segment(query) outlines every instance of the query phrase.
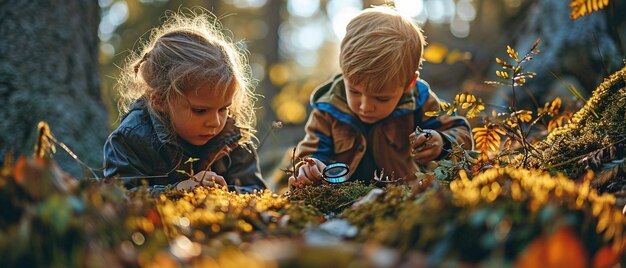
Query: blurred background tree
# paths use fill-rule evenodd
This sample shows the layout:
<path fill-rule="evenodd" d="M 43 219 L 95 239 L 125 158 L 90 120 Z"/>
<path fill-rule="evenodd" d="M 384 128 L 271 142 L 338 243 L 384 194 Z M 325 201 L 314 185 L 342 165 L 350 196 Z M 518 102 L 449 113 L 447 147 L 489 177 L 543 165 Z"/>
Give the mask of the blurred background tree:
<path fill-rule="evenodd" d="M 101 97 L 98 55 L 98 45 L 100 41 L 97 36 L 100 14 L 100 9 L 97 3 L 92 1 L 36 1 L 0 1 L 0 119 L 0 163 L 11 149 L 15 155 L 21 154 L 32 155 L 37 134 L 37 123 L 42 120 L 47 121 L 58 138 L 74 151 L 79 158 L 90 166 L 97 167 L 102 165 L 102 146 L 108 134 L 107 111 Z M 82 176 L 84 169 L 65 152 L 59 152 L 55 158 L 65 170 L 76 176 Z"/>

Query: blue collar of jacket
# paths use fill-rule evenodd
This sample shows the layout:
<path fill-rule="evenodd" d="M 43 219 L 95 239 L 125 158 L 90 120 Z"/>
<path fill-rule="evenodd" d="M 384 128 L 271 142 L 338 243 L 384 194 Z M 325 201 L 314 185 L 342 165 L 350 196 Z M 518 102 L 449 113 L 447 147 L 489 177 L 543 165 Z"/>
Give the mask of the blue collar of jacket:
<path fill-rule="evenodd" d="M 340 121 L 352 126 L 356 129 L 363 130 L 364 128 L 363 124 L 358 118 L 350 109 L 347 103 L 346 97 L 345 86 L 343 81 L 343 77 L 340 73 L 329 82 L 316 89 L 313 94 L 310 101 L 313 108 L 329 113 Z M 383 122 L 388 120 L 414 112 L 420 108 L 426 101 L 429 95 L 429 86 L 424 80 L 418 80 L 415 86 L 409 92 L 402 95 L 398 104 L 394 110 L 390 115 L 379 122 Z"/>

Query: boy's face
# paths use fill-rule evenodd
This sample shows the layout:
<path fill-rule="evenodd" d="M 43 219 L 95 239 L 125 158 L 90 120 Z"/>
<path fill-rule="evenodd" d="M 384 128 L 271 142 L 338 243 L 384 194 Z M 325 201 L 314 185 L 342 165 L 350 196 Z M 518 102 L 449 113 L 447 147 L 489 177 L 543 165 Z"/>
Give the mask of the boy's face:
<path fill-rule="evenodd" d="M 387 86 L 378 93 L 368 93 L 368 90 L 363 86 L 350 83 L 348 79 L 344 77 L 344 83 L 346 91 L 347 101 L 350 110 L 355 113 L 362 122 L 369 124 L 375 123 L 385 118 L 391 114 L 397 105 L 404 92 L 408 92 L 410 90 L 410 86 L 405 89 L 401 86 Z"/>
<path fill-rule="evenodd" d="M 194 145 L 204 145 L 223 130 L 228 116 L 228 110 L 232 102 L 233 94 L 226 94 L 224 97 L 214 93 L 214 89 L 206 85 L 200 87 L 196 90 L 189 90 L 181 97 L 176 98 L 169 112 L 170 119 L 177 134 L 184 140 Z"/>

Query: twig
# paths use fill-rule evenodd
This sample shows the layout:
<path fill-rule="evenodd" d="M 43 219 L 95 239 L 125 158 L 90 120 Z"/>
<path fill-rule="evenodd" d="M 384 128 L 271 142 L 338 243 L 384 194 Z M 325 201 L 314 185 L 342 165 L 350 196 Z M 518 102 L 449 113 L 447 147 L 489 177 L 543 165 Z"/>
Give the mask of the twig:
<path fill-rule="evenodd" d="M 552 168 L 561 166 L 572 162 L 583 158 L 588 156 L 591 153 L 587 153 L 587 154 L 582 155 L 572 158 L 569 159 L 563 162 L 553 165 L 549 166 L 552 167 Z M 624 138 L 614 143 L 612 143 L 606 146 L 599 149 L 593 151 L 604 150 L 611 147 L 624 141 L 626 141 L 626 138 Z"/>

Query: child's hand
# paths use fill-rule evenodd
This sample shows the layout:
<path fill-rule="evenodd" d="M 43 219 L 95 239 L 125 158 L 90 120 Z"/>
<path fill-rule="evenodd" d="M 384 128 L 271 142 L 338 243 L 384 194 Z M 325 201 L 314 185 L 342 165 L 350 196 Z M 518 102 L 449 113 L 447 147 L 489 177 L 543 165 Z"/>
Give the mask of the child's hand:
<path fill-rule="evenodd" d="M 289 184 L 294 186 L 298 188 L 302 188 L 306 185 L 310 185 L 322 181 L 323 177 L 322 173 L 326 165 L 322 162 L 314 158 L 305 158 L 302 163 L 298 169 L 297 176 L 292 175 L 289 179 Z"/>
<path fill-rule="evenodd" d="M 179 190 L 187 190 L 192 189 L 198 186 L 207 186 L 211 187 L 220 186 L 227 186 L 225 179 L 221 176 L 212 171 L 199 171 L 194 177 L 184 181 L 182 181 L 175 187 Z"/>
<path fill-rule="evenodd" d="M 441 146 L 444 144 L 443 137 L 435 130 L 426 129 L 419 133 L 414 132 L 409 135 L 410 147 L 410 151 L 412 158 L 420 164 L 425 164 L 437 158 L 440 154 L 442 150 Z"/>
<path fill-rule="evenodd" d="M 221 176 L 216 173 L 212 171 L 199 171 L 194 177 L 196 181 L 200 183 L 200 185 L 212 187 L 218 186 L 227 186 L 227 184 L 223 176 Z"/>

